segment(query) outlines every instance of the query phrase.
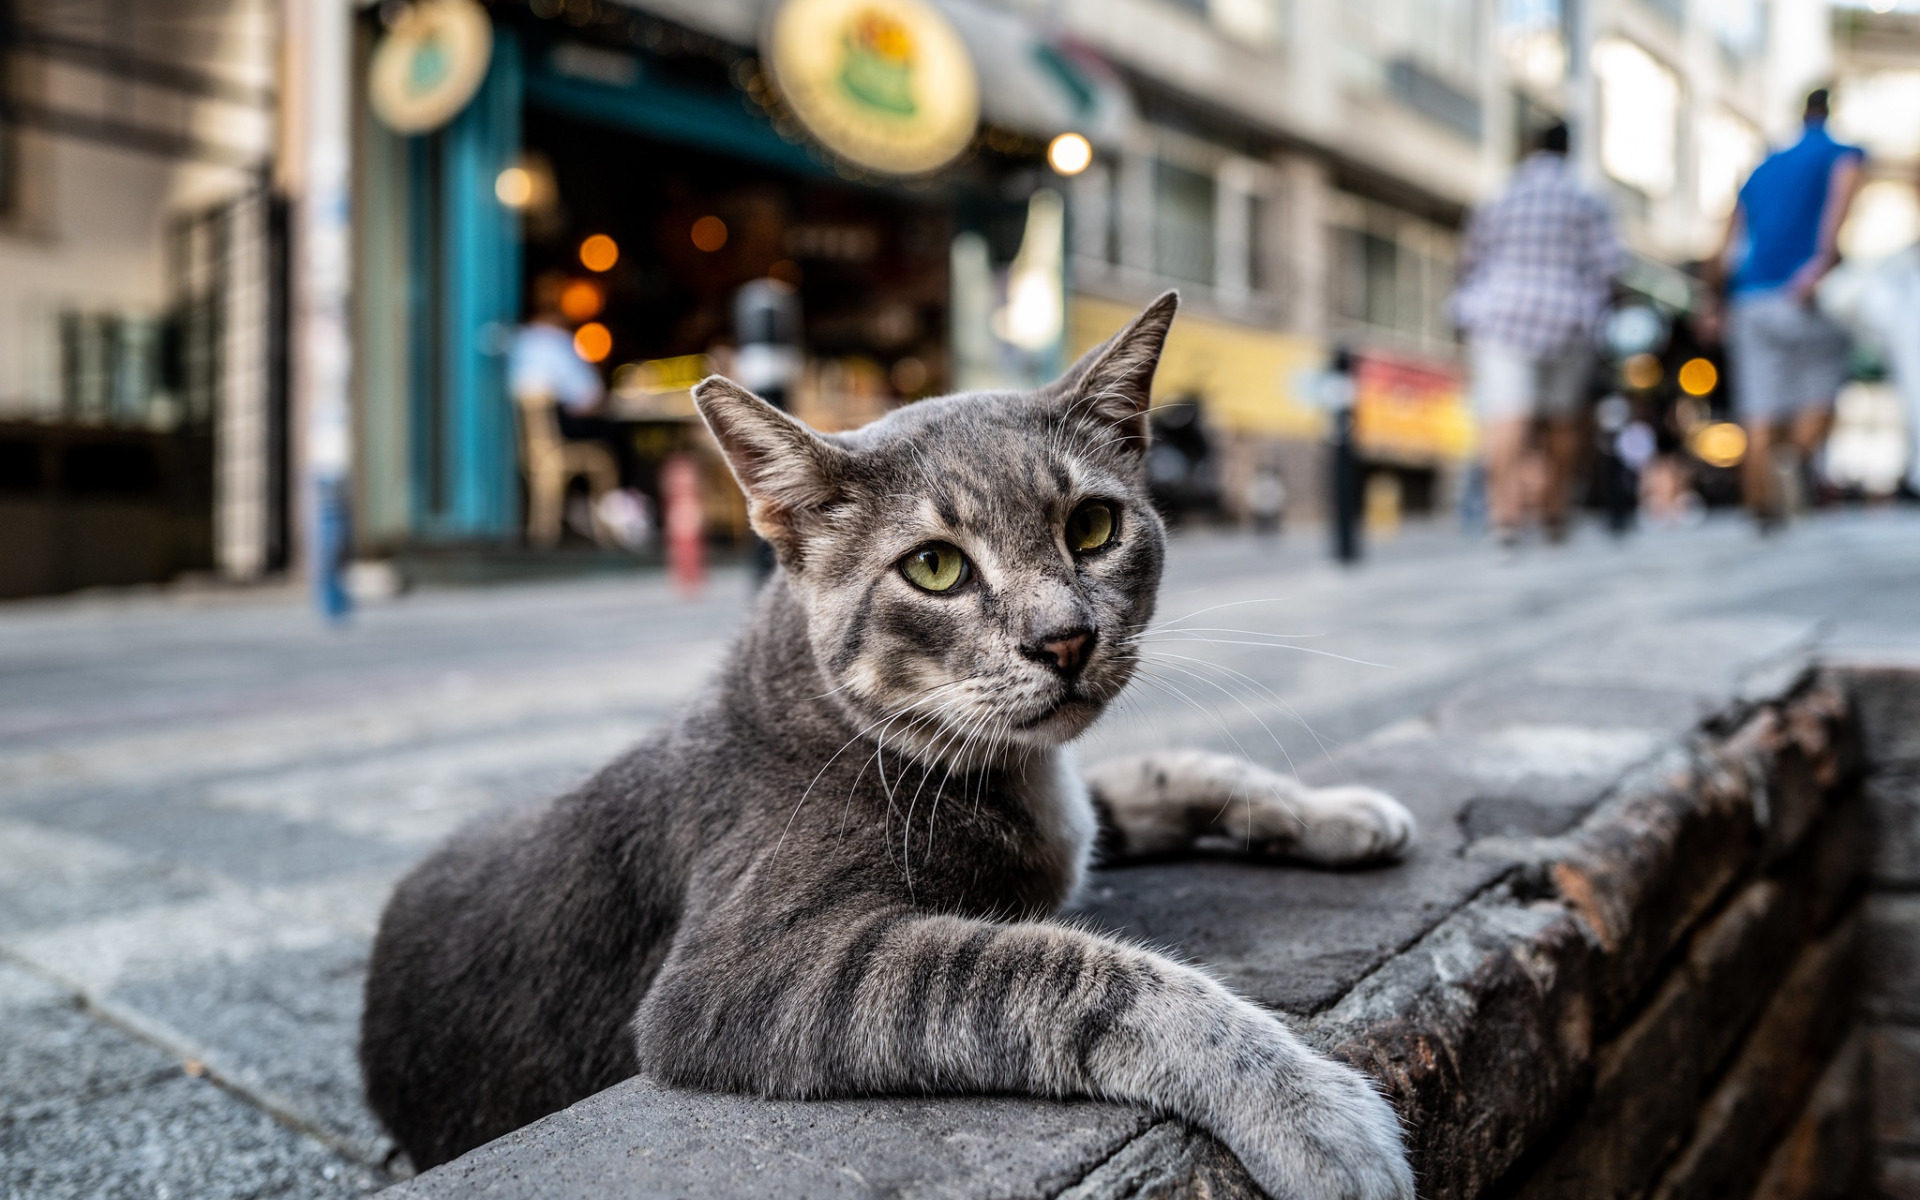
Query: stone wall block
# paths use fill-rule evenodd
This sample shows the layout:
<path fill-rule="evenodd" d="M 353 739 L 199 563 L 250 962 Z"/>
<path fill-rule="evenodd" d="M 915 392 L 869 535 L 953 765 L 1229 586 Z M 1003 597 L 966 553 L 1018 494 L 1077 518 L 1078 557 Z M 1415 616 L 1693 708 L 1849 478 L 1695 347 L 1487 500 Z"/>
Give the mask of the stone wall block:
<path fill-rule="evenodd" d="M 1900 765 L 1920 765 L 1920 667 L 1848 668 L 1837 673 L 1849 695 L 1861 733 L 1862 753 L 1871 769 L 1881 772 Z"/>
<path fill-rule="evenodd" d="M 1696 995 L 1697 1024 L 1688 1030 L 1684 1056 L 1696 1060 L 1705 1079 L 1716 1075 L 1789 969 L 1802 942 L 1802 904 L 1776 880 L 1760 880 L 1745 887 L 1693 938 L 1681 975 Z"/>
<path fill-rule="evenodd" d="M 1769 1161 L 1752 1200 L 1847 1200 L 1867 1194 L 1872 1172 L 1868 1116 L 1870 1096 L 1866 1037 L 1858 1031 L 1846 1041 L 1817 1083 L 1807 1105 Z"/>
<path fill-rule="evenodd" d="M 1871 847 L 1870 871 L 1875 886 L 1894 888 L 1920 888 L 1920 766 L 1908 766 L 1876 774 L 1863 787 L 1871 825 Z"/>
<path fill-rule="evenodd" d="M 1860 921 L 1850 918 L 1803 952 L 1730 1067 L 1709 1096 L 1690 1140 L 1653 1192 L 1654 1200 L 1704 1200 L 1745 1195 L 1757 1184 L 1768 1154 L 1802 1106 L 1803 1100 L 1848 1032 L 1857 977 Z"/>
<path fill-rule="evenodd" d="M 1873 1113 L 1875 1138 L 1886 1152 L 1920 1155 L 1920 1027 L 1882 1026 L 1871 1029 L 1869 1042 L 1873 1081 Z"/>
<path fill-rule="evenodd" d="M 1889 1155 L 1878 1164 L 1873 1195 L 1882 1200 L 1920 1200 L 1920 1155 L 1901 1155 Z"/>
<path fill-rule="evenodd" d="M 1645 1011 L 1596 1054 L 1592 1098 L 1573 1123 L 1567 1135 L 1540 1166 L 1532 1170 L 1518 1193 L 1520 1200 L 1586 1200 L 1638 1196 L 1664 1161 L 1677 1149 L 1696 1112 L 1704 1082 L 1703 1063 L 1693 1044 L 1702 1023 L 1700 994 L 1683 971 L 1663 985 Z"/>
<path fill-rule="evenodd" d="M 1557 903 L 1521 903 L 1505 894 L 1478 899 L 1355 988 L 1334 1008 L 1312 1020 L 1306 1031 L 1310 1040 L 1378 1079 L 1408 1124 L 1410 1150 L 1423 1197 L 1439 1200 L 1479 1196 L 1552 1128 L 1587 1082 L 1592 1048 L 1589 963 L 1596 951 L 1583 927 Z"/>
<path fill-rule="evenodd" d="M 1906 1024 L 1920 1024 L 1920 894 L 1878 893 L 1869 897 L 1866 905 L 1870 944 L 1866 967 L 1866 1003 L 1869 1014 L 1876 1019 Z"/>
<path fill-rule="evenodd" d="M 1873 855 L 1871 813 L 1861 789 L 1847 786 L 1839 797 L 1829 802 L 1827 813 L 1797 860 L 1789 865 L 1783 879 L 1798 892 L 1807 923 L 1816 931 L 1825 930 L 1857 900 L 1867 880 L 1867 866 Z"/>
<path fill-rule="evenodd" d="M 1602 1029 L 1610 1027 L 1649 987 L 1663 962 L 1698 921 L 1754 863 L 1756 840 L 1748 788 L 1722 763 L 1708 762 L 1656 789 L 1646 789 L 1609 802 L 1577 831 L 1567 854 L 1551 867 L 1550 876 L 1557 893 L 1588 927 L 1604 952 L 1596 981 L 1594 1017 Z"/>

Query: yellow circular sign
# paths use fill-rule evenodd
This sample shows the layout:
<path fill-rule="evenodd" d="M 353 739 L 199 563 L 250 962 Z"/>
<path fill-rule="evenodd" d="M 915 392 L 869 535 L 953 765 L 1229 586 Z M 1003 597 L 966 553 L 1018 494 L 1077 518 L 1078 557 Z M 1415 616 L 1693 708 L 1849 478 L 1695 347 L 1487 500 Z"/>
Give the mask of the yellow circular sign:
<path fill-rule="evenodd" d="M 782 97 L 807 129 L 831 151 L 861 166 L 896 175 L 924 174 L 950 162 L 969 144 L 979 120 L 979 91 L 973 63 L 961 38 L 947 19 L 924 0 L 786 0 L 772 17 L 765 32 L 765 54 Z"/>
<path fill-rule="evenodd" d="M 489 16 L 472 0 L 422 0 L 402 12 L 371 58 L 368 86 L 370 106 L 383 123 L 397 132 L 411 134 L 432 131 L 449 121 L 465 107 L 483 83 L 490 59 L 492 38 Z"/>

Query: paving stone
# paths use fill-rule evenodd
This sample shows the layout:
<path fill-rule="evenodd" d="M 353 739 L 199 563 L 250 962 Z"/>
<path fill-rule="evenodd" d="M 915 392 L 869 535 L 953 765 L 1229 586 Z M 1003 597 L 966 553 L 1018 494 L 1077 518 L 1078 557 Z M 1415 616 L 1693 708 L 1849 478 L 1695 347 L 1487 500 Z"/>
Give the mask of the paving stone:
<path fill-rule="evenodd" d="M 1157 1200 L 1174 1197 L 1205 1197 L 1209 1200 L 1265 1200 L 1265 1195 L 1232 1155 L 1206 1134 L 1177 1121 L 1166 1121 L 1152 1127 L 1092 1170 L 1083 1180 L 1058 1195 L 1055 1200 Z"/>
<path fill-rule="evenodd" d="M 177 1059 L 105 1025 L 82 1009 L 78 996 L 9 965 L 0 962 L 0 1112 L 4 1121 L 24 1121 L 113 1093 L 139 1087 L 176 1075 L 182 1068 Z"/>
<path fill-rule="evenodd" d="M 307 949 L 269 952 L 237 960 L 215 961 L 183 975 L 130 981 L 108 993 L 114 1003 L 160 1021 L 202 1045 L 218 1048 L 215 1063 L 225 1081 L 297 1109 L 300 1118 L 346 1147 L 362 1162 L 382 1163 L 393 1145 L 364 1104 L 356 1052 L 368 943 L 343 937 Z"/>
<path fill-rule="evenodd" d="M 401 867 L 417 857 L 417 850 L 382 839 L 355 836 L 323 824 L 288 820 L 271 813 L 210 806 L 197 788 L 186 787 L 146 791 L 134 796 L 116 795 L 113 788 L 45 800 L 14 809 L 15 816 L 48 827 L 85 835 L 123 848 L 143 858 L 193 862 L 205 869 L 242 882 L 281 885 L 382 866 Z"/>
<path fill-rule="evenodd" d="M 0 1123 L 0 1192 L 43 1200 L 151 1200 L 165 1196 L 196 1200 L 345 1197 L 363 1194 L 386 1182 L 375 1174 L 337 1156 L 317 1142 L 291 1130 L 207 1080 L 175 1073 L 166 1078 Z"/>
<path fill-rule="evenodd" d="M 189 1076 L 181 1061 L 84 1012 L 70 993 L 15 968 L 0 963 L 0 1194 L 47 1200 L 104 1197 L 313 1197 L 359 1195 L 384 1183 L 384 1177 L 339 1157 L 317 1141 L 279 1125 L 265 1114 L 204 1078 Z"/>
<path fill-rule="evenodd" d="M 1466 860 L 1422 850 L 1400 865 L 1361 872 L 1324 872 L 1229 861 L 1142 866 L 1098 872 L 1091 879 L 1079 914 L 1099 926 L 1154 944 L 1178 948 L 1248 997 L 1285 1012 L 1305 1015 L 1322 1010 L 1394 953 L 1419 938 L 1462 903 L 1504 873 L 1504 865 Z"/>
<path fill-rule="evenodd" d="M 835 1197 L 1024 1198 L 1061 1193 L 1160 1121 L 1143 1111 L 1092 1103 L 1054 1103 L 1023 1099 L 878 1099 L 851 1101 L 755 1101 L 668 1089 L 634 1078 L 412 1180 L 388 1193 L 396 1200 L 618 1195 L 626 1200 L 664 1200 L 688 1196 Z"/>
<path fill-rule="evenodd" d="M 144 857 L 100 839 L 51 828 L 28 821 L 0 817 L 0 934 L 66 924 L 204 896 L 210 891 L 207 873 L 175 861 Z"/>

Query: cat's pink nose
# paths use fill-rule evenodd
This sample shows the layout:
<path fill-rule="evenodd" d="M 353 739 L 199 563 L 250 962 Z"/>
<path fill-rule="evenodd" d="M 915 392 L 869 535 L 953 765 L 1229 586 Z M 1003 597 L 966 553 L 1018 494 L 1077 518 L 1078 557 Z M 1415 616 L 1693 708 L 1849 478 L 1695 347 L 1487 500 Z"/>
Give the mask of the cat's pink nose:
<path fill-rule="evenodd" d="M 1043 643 L 1043 649 L 1060 671 L 1069 674 L 1076 672 L 1083 663 L 1091 638 L 1091 632 L 1082 630 L 1063 635 Z"/>

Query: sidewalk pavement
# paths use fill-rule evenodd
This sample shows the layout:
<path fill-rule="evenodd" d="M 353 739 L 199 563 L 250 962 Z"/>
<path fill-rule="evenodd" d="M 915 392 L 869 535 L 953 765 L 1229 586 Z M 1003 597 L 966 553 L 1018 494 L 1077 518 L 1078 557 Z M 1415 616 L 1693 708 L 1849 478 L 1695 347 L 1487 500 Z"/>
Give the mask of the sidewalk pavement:
<path fill-rule="evenodd" d="M 347 630 L 323 630 L 288 596 L 91 599 L 0 607 L 0 1192 L 33 1196 L 324 1196 L 356 1194 L 385 1184 L 390 1145 L 360 1102 L 353 1047 L 367 944 L 391 883 L 443 835 L 476 813 L 566 787 L 670 713 L 712 668 L 747 601 L 744 578 L 724 574 L 697 604 L 678 599 L 654 576 L 418 594 L 362 613 Z M 1083 754 L 1160 744 L 1210 744 L 1284 768 L 1422 710 L 1474 678 L 1598 636 L 1632 658 L 1637 633 L 1710 620 L 1717 635 L 1766 642 L 1813 639 L 1840 656 L 1920 653 L 1920 515 L 1887 511 L 1822 518 L 1765 543 L 1734 521 L 1613 543 L 1594 535 L 1501 564 L 1488 548 L 1447 533 L 1411 531 L 1355 572 L 1321 562 L 1319 545 L 1200 533 L 1176 541 L 1152 665 L 1121 707 L 1089 738 Z"/>

